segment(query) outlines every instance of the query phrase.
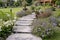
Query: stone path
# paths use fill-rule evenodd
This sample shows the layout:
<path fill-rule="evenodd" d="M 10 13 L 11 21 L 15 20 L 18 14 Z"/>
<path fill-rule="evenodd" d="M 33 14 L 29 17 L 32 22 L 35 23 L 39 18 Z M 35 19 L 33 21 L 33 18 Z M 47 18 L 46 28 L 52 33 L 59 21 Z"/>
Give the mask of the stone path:
<path fill-rule="evenodd" d="M 20 18 L 15 22 L 15 26 L 13 27 L 13 31 L 16 33 L 11 35 L 5 40 L 42 40 L 42 39 L 31 34 L 33 28 L 32 24 L 35 17 L 36 18 L 34 13 L 31 14 Z"/>

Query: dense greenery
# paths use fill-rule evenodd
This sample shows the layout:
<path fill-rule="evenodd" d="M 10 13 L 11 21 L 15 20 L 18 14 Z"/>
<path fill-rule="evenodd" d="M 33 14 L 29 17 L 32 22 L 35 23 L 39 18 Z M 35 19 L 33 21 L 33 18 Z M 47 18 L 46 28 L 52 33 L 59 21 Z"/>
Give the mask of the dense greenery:
<path fill-rule="evenodd" d="M 10 34 L 11 36 L 13 25 L 9 25 L 7 26 L 5 25 L 1 27 L 0 36 L 2 38 L 5 40 Z M 2 40 L 2 39 L 1 38 L 1 40 Z"/>
<path fill-rule="evenodd" d="M 13 13 L 13 10 L 14 10 L 16 9 L 11 9 L 7 8 L 8 9 L 4 8 L 6 9 L 0 9 L 0 40 L 5 40 L 10 34 L 11 36 L 13 25 L 14 27 L 14 23 L 16 20 L 15 16 L 16 17 L 14 13 L 16 12 L 14 11 Z M 16 11 L 17 13 L 18 9 L 16 7 L 17 11 Z M 6 10 L 6 11 L 5 12 L 5 10 Z"/>
<path fill-rule="evenodd" d="M 51 1 L 55 4 L 60 5 L 60 0 L 53 0 Z"/>
<path fill-rule="evenodd" d="M 31 5 L 32 4 L 32 0 L 26 0 L 27 4 L 27 5 Z"/>
<path fill-rule="evenodd" d="M 24 3 L 24 0 L 19 0 L 15 1 L 13 0 L 8 0 L 5 2 L 4 2 L 0 0 L 0 7 L 6 7 L 4 8 L 10 7 L 14 7 L 23 6 L 24 5 L 23 1 Z M 27 5 L 31 5 L 32 4 L 32 0 L 25 0 L 27 3 Z"/>
<path fill-rule="evenodd" d="M 33 25 L 35 26 L 32 32 L 33 34 L 39 36 L 40 38 L 41 36 L 43 40 L 58 40 L 56 39 L 60 40 L 59 36 L 60 38 L 60 27 L 59 29 L 60 25 L 60 20 L 59 22 L 60 18 L 60 9 L 56 8 L 56 10 L 54 7 L 55 11 L 51 10 L 53 11 L 52 15 L 46 18 L 39 18 L 35 20 L 34 19 Z M 52 9 L 53 9 L 53 8 L 52 7 Z"/>
<path fill-rule="evenodd" d="M 58 5 L 60 5 L 60 0 L 57 0 L 56 3 Z"/>

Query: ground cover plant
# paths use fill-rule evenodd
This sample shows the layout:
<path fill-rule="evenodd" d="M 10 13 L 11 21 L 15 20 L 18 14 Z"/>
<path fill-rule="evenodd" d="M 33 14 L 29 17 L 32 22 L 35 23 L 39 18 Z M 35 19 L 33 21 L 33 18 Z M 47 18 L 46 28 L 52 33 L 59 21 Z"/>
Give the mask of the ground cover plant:
<path fill-rule="evenodd" d="M 59 22 L 60 18 L 60 11 L 59 13 L 60 9 L 56 8 L 55 11 L 51 10 L 53 11 L 51 16 L 50 16 L 46 18 L 39 18 L 34 20 L 33 25 L 35 26 L 32 32 L 32 34 L 33 34 L 40 37 L 44 40 L 60 40 L 59 36 L 60 38 L 60 25 L 59 27 L 60 21 Z"/>

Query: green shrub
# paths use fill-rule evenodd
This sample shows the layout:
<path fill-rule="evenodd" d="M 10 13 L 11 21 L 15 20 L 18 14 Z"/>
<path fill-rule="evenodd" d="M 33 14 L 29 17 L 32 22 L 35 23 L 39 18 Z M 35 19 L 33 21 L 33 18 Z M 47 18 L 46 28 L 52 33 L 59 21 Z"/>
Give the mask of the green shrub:
<path fill-rule="evenodd" d="M 60 5 L 60 0 L 57 0 L 56 3 L 58 5 Z"/>
<path fill-rule="evenodd" d="M 4 38 L 5 40 L 10 34 L 11 36 L 13 25 L 4 26 L 6 25 L 2 26 L 0 33 L 0 37 Z"/>
<path fill-rule="evenodd" d="M 33 6 L 31 6 L 32 13 L 33 12 L 35 11 L 35 7 Z"/>
<path fill-rule="evenodd" d="M 24 0 L 26 1 L 28 6 L 32 5 L 32 0 Z"/>
<path fill-rule="evenodd" d="M 57 10 L 53 7 L 51 7 L 52 11 L 56 11 Z"/>
<path fill-rule="evenodd" d="M 40 37 L 44 39 L 48 38 L 52 38 L 50 37 L 54 36 L 55 31 L 54 30 L 55 26 L 51 26 L 53 25 L 50 23 L 48 18 L 40 18 L 42 19 L 38 19 L 33 22 L 34 27 L 35 26 L 32 31 L 32 35 L 33 34 Z"/>
<path fill-rule="evenodd" d="M 60 16 L 60 9 L 59 9 L 55 11 L 53 15 L 53 16 L 58 17 Z"/>
<path fill-rule="evenodd" d="M 34 28 L 32 33 L 40 37 L 45 38 L 49 38 L 54 35 L 54 30 L 50 27 L 46 27 L 38 26 L 40 27 L 36 27 Z"/>

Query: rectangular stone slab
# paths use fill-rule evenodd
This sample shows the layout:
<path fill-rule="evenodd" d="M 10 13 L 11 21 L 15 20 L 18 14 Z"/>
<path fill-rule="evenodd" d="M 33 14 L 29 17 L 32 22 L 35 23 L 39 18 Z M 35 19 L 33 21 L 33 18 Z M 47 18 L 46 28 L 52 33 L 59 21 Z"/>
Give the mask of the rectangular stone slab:
<path fill-rule="evenodd" d="M 14 32 L 31 32 L 32 28 L 31 27 L 33 26 L 14 26 L 13 28 Z"/>
<path fill-rule="evenodd" d="M 32 22 L 34 21 L 16 21 L 15 24 L 18 25 L 32 25 Z"/>

